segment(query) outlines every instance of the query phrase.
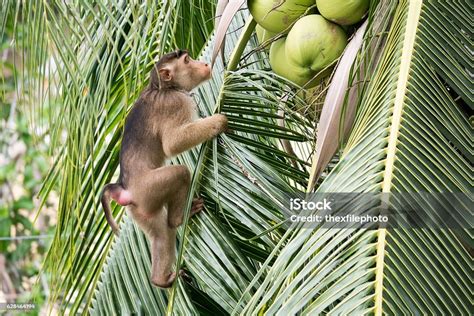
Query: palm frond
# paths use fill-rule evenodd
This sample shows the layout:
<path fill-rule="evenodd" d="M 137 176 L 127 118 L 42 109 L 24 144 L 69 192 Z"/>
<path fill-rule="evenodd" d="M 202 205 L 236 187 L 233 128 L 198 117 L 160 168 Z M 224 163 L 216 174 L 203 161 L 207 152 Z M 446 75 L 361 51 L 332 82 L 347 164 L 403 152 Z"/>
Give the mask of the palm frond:
<path fill-rule="evenodd" d="M 380 60 L 360 100 L 353 129 L 340 161 L 316 192 L 378 192 L 391 193 L 416 192 L 472 192 L 472 128 L 468 116 L 455 102 L 442 79 L 450 75 L 451 71 L 444 72 L 434 60 L 448 60 L 460 68 L 464 60 L 470 58 L 467 50 L 459 50 L 453 55 L 450 48 L 431 49 L 433 42 L 446 42 L 467 32 L 463 27 L 448 31 L 440 23 L 433 23 L 441 7 L 449 7 L 449 12 L 469 12 L 468 3 L 431 1 L 391 1 L 381 1 L 380 5 L 389 3 L 389 9 L 384 17 L 387 21 L 393 19 Z M 472 244 L 472 238 L 467 230 L 456 231 L 445 228 L 417 228 L 405 227 L 377 229 L 378 230 L 321 228 L 312 229 L 297 227 L 295 234 L 276 257 L 265 279 L 243 311 L 282 315 L 331 313 L 336 314 L 468 314 L 472 307 L 472 284 L 468 283 L 472 259 L 467 245 Z M 450 24 L 462 25 L 463 14 L 456 16 L 449 14 Z M 454 210 L 458 216 L 465 217 L 467 210 Z M 428 215 L 435 210 L 428 207 L 423 211 Z M 460 96 L 468 105 L 470 96 Z M 368 40 L 373 29 L 369 26 Z"/>
<path fill-rule="evenodd" d="M 293 88 L 289 83 L 259 68 L 268 67 L 264 53 L 254 53 L 233 72 L 225 72 L 222 62 L 216 62 L 213 71 L 213 79 L 197 90 L 196 97 L 200 112 L 206 116 L 219 110 L 227 115 L 232 132 L 178 157 L 174 162 L 184 164 L 195 171 L 189 202 L 194 194 L 200 194 L 206 200 L 206 211 L 188 222 L 187 229 L 179 230 L 180 240 L 184 240 L 184 265 L 192 278 L 191 284 L 178 280 L 175 295 L 166 296 L 174 312 L 183 311 L 182 303 L 190 301 L 183 294 L 192 291 L 207 300 L 208 304 L 224 311 L 232 310 L 242 296 L 250 297 L 250 292 L 244 292 L 257 272 L 258 264 L 266 259 L 285 230 L 281 223 L 288 212 L 285 205 L 289 194 L 297 191 L 296 187 L 304 188 L 307 183 L 308 174 L 306 170 L 291 167 L 290 161 L 298 158 L 289 155 L 280 148 L 279 138 L 284 138 L 306 143 L 308 147 L 312 147 L 311 136 L 311 122 L 301 116 L 295 109 L 302 106 L 305 102 L 294 94 L 283 102 L 281 97 Z M 106 301 L 121 293 L 115 287 L 122 283 L 104 282 L 97 289 L 97 299 L 93 305 L 93 311 L 118 311 Z M 239 36 L 235 31 L 246 24 L 247 12 L 242 12 L 236 15 L 226 39 L 228 44 L 238 49 Z M 287 113 L 285 122 L 288 127 L 281 127 L 277 122 L 279 109 L 284 109 Z M 141 277 L 148 278 L 149 271 L 140 269 L 140 260 L 136 264 L 132 262 L 130 268 L 144 273 Z M 106 266 L 115 266 L 118 259 L 113 253 L 121 249 L 117 248 L 106 261 Z M 129 297 L 140 296 L 138 285 L 129 289 Z M 114 270 L 107 270 L 100 279 L 113 279 Z M 246 50 L 251 51 L 258 44 L 252 38 Z M 211 47 L 207 47 L 202 58 L 207 59 L 211 57 Z M 151 295 L 158 297 L 165 291 L 155 290 Z M 133 224 L 127 223 L 123 234 L 133 231 L 127 227 Z M 197 309 L 202 302 L 193 302 L 193 306 Z"/>
<path fill-rule="evenodd" d="M 46 78 L 51 78 L 50 86 L 38 84 L 39 106 L 38 111 L 42 111 L 42 105 L 55 93 L 60 95 L 61 110 L 55 111 L 50 119 L 52 148 L 56 156 L 56 161 L 44 184 L 41 194 L 44 200 L 56 181 L 61 180 L 60 202 L 56 234 L 43 267 L 52 274 L 52 301 L 59 299 L 63 308 L 73 313 L 90 303 L 104 259 L 111 245 L 111 239 L 100 211 L 97 207 L 97 198 L 103 184 L 110 181 L 117 169 L 119 143 L 124 117 L 139 92 L 146 84 L 147 75 L 156 57 L 182 45 L 187 47 L 194 56 L 199 55 L 213 28 L 214 2 L 196 0 L 190 1 L 175 1 L 119 2 L 77 2 L 45 1 L 9 2 L 1 14 L 10 15 L 23 20 L 31 33 L 25 40 L 30 41 L 31 51 L 26 52 L 27 60 L 33 63 L 28 69 L 36 70 Z M 46 58 L 37 58 L 36 54 L 44 54 L 47 47 L 51 53 L 51 62 L 36 64 Z"/>

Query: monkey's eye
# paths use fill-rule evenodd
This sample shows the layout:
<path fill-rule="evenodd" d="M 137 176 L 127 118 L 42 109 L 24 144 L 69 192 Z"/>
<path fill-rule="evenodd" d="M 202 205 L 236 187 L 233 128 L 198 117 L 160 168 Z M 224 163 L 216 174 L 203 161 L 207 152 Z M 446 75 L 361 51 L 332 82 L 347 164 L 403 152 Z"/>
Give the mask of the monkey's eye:
<path fill-rule="evenodd" d="M 189 57 L 190 56 L 186 55 L 184 60 L 185 64 L 188 64 L 189 62 Z"/>

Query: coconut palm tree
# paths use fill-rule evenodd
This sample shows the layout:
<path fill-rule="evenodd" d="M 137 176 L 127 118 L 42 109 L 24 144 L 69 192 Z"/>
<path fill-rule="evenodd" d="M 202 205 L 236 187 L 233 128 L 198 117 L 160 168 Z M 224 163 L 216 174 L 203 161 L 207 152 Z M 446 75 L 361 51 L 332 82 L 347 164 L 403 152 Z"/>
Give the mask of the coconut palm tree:
<path fill-rule="evenodd" d="M 51 276 L 51 302 L 58 302 L 63 313 L 120 314 L 258 314 L 279 315 L 332 313 L 343 314 L 468 314 L 472 308 L 470 275 L 472 239 L 468 229 L 398 228 L 355 229 L 320 227 L 309 229 L 288 220 L 288 200 L 307 189 L 319 192 L 365 192 L 393 194 L 403 192 L 472 192 L 472 124 L 469 117 L 472 108 L 470 31 L 469 4 L 455 1 L 372 0 L 360 44 L 350 51 L 356 60 L 342 71 L 342 63 L 334 68 L 333 80 L 322 79 L 312 99 L 307 91 L 270 72 L 266 52 L 254 37 L 255 22 L 244 8 L 232 18 L 225 40 L 224 60 L 219 57 L 213 69 L 213 78 L 195 92 L 199 110 L 204 116 L 219 112 L 227 114 L 232 131 L 174 159 L 173 163 L 185 164 L 194 172 L 187 208 L 188 213 L 192 197 L 199 194 L 206 200 L 204 213 L 185 221 L 179 232 L 177 265 L 189 272 L 168 290 L 158 290 L 149 283 L 150 255 L 147 240 L 119 206 L 113 209 L 121 224 L 121 237 L 114 237 L 98 204 L 101 187 L 117 177 L 119 145 L 125 116 L 142 88 L 146 86 L 151 65 L 162 54 L 179 47 L 189 49 L 191 55 L 209 60 L 213 57 L 215 1 L 45 1 L 35 0 L 22 3 L 5 0 L 1 10 L 2 17 L 22 20 L 30 50 L 25 52 L 25 71 L 50 80 L 47 87 L 38 80 L 24 83 L 40 95 L 37 111 L 51 98 L 58 97 L 61 105 L 50 118 L 51 146 L 55 159 L 40 196 L 44 198 L 59 180 L 61 187 L 56 234 L 43 267 Z M 327 121 L 308 109 L 317 108 L 339 76 L 348 78 L 349 89 L 343 87 L 342 102 L 325 102 L 340 107 L 352 120 L 349 109 L 356 108 L 348 140 L 338 136 L 339 121 L 347 120 L 335 111 L 327 111 L 333 124 L 316 140 L 316 126 Z M 340 140 L 336 157 L 332 158 L 335 150 L 323 145 L 334 138 Z M 469 221 L 469 212 L 460 211 L 458 215 Z M 229 6 L 240 7 L 231 0 Z"/>

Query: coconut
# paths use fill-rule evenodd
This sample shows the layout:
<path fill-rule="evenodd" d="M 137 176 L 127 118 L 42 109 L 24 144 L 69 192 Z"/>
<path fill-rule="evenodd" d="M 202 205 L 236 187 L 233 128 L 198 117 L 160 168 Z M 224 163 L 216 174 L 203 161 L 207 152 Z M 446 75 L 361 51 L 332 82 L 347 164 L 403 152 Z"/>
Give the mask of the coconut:
<path fill-rule="evenodd" d="M 256 28 L 256 33 L 258 41 L 261 44 L 277 35 L 277 33 L 274 33 L 266 30 L 259 25 L 257 25 Z"/>
<path fill-rule="evenodd" d="M 320 15 L 308 15 L 298 20 L 292 28 L 287 37 L 285 48 L 286 55 L 288 62 L 293 66 L 308 69 L 315 74 L 322 70 L 334 62 L 342 53 L 347 43 L 347 36 L 343 29 L 338 25 L 328 21 Z"/>
<path fill-rule="evenodd" d="M 360 21 L 367 11 L 369 7 L 369 0 L 316 0 L 317 7 L 321 15 L 327 19 L 332 21 L 341 25 L 349 25 L 354 24 Z"/>
<path fill-rule="evenodd" d="M 248 0 L 248 7 L 255 21 L 262 27 L 268 31 L 276 33 L 280 33 L 288 27 L 304 13 L 311 6 L 315 4 L 314 0 Z"/>
<path fill-rule="evenodd" d="M 269 54 L 269 59 L 273 72 L 289 80 L 298 85 L 307 87 L 308 88 L 316 85 L 316 81 L 308 83 L 313 77 L 314 73 L 310 69 L 297 66 L 293 65 L 290 65 L 287 59 L 285 47 L 286 42 L 286 38 L 282 38 L 272 43 Z"/>

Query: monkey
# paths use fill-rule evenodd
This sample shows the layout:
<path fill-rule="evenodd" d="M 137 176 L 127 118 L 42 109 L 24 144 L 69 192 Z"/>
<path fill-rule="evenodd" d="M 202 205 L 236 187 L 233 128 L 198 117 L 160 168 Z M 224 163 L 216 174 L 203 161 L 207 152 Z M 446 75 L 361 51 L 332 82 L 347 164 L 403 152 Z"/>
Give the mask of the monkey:
<path fill-rule="evenodd" d="M 211 68 L 209 64 L 191 59 L 187 50 L 177 50 L 161 57 L 155 64 L 151 72 L 149 85 L 142 91 L 126 118 L 119 156 L 120 173 L 117 183 L 109 183 L 102 189 L 101 200 L 107 222 L 115 233 L 119 231 L 110 209 L 110 200 L 115 200 L 120 206 L 126 206 L 133 220 L 149 238 L 151 245 L 151 284 L 161 288 L 169 288 L 176 278 L 176 272 L 172 272 L 172 267 L 175 261 L 176 231 L 183 221 L 184 209 L 191 180 L 190 172 L 185 165 L 166 165 L 167 160 L 221 134 L 227 130 L 227 117 L 222 114 L 215 114 L 206 118 L 197 119 L 196 105 L 189 91 L 211 78 Z M 201 211 L 204 204 L 203 199 L 197 198 L 192 201 L 191 216 Z"/>

